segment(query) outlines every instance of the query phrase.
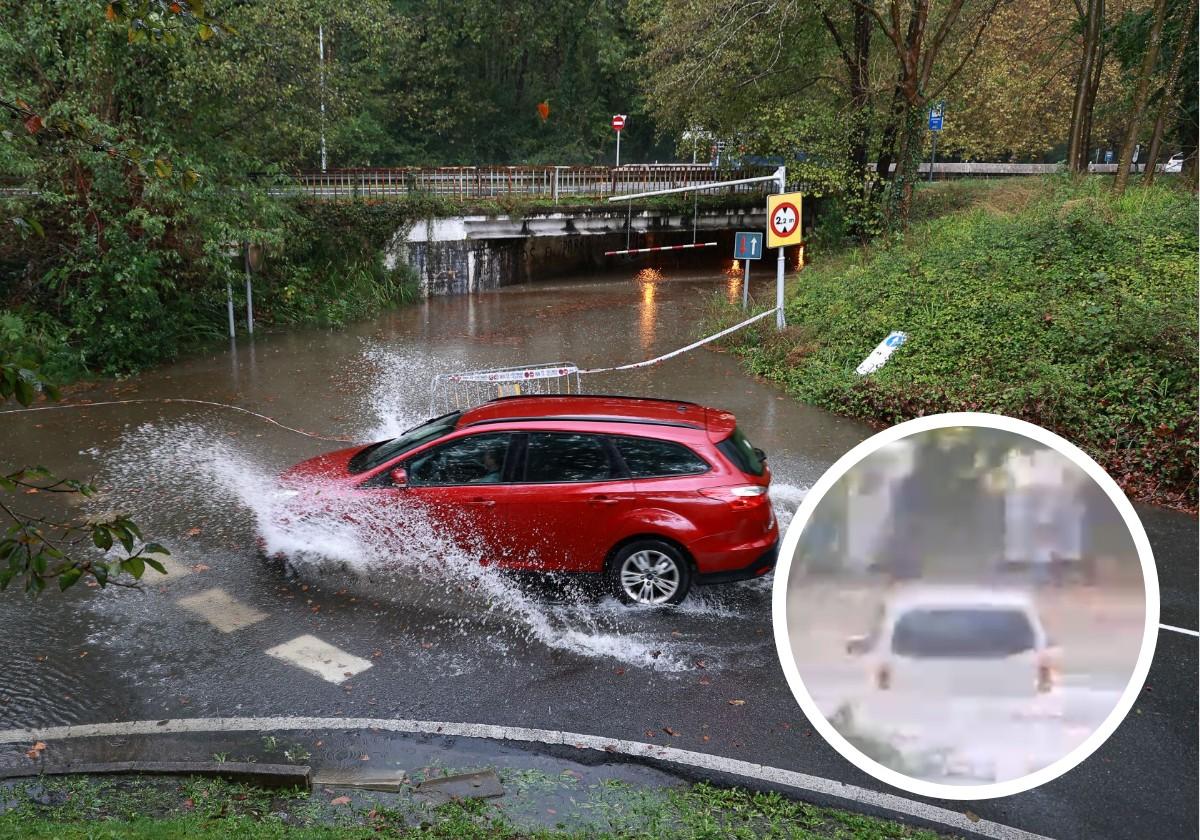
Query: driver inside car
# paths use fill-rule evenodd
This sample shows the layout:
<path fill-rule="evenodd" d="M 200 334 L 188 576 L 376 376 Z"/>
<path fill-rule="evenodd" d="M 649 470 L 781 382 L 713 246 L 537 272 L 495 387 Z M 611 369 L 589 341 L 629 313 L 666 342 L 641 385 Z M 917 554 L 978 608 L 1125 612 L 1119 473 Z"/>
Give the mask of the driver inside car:
<path fill-rule="evenodd" d="M 496 450 L 488 450 L 483 454 L 482 463 L 485 474 L 474 480 L 470 483 L 499 483 L 501 479 L 503 462 L 502 454 Z"/>

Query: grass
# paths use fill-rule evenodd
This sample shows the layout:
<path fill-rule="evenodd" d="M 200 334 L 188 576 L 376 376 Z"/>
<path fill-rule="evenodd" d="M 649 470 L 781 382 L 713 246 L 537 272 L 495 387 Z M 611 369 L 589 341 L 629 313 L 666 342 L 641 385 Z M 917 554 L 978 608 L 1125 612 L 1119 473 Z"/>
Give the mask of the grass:
<path fill-rule="evenodd" d="M 944 835 L 846 811 L 809 805 L 779 795 L 697 784 L 675 789 L 639 789 L 626 783 L 605 781 L 584 791 L 562 782 L 558 785 L 590 820 L 550 826 L 517 818 L 513 807 L 522 796 L 506 783 L 509 793 L 501 800 L 455 802 L 418 812 L 394 802 L 384 805 L 357 791 L 350 803 L 333 804 L 340 791 L 313 793 L 268 791 L 216 780 L 103 780 L 69 777 L 15 786 L 4 793 L 4 813 L 0 813 L 0 838 L 75 840 L 190 838 L 356 838 L 379 837 L 437 840 L 603 840 L 607 838 L 706 840 L 750 840 L 754 838 L 800 840 L 936 840 Z"/>
<path fill-rule="evenodd" d="M 753 372 L 776 382 L 803 401 L 882 426 L 933 413 L 968 410 L 995 412 L 1035 422 L 1082 446 L 1135 498 L 1194 511 L 1197 499 L 1197 197 L 1170 184 L 1131 188 L 1122 198 L 1113 197 L 1106 180 L 1053 177 L 987 184 L 951 182 L 921 189 L 908 233 L 823 254 L 793 282 L 786 310 L 790 327 L 782 335 L 767 327 L 750 328 L 728 341 Z M 907 331 L 910 340 L 878 373 L 859 378 L 853 370 L 891 330 Z M 720 317 L 731 322 L 738 314 L 731 310 Z"/>

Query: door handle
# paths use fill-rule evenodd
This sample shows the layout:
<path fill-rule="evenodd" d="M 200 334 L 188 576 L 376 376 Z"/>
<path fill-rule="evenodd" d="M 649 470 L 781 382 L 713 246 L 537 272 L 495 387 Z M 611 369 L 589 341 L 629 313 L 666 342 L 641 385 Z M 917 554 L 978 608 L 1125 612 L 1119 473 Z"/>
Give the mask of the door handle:
<path fill-rule="evenodd" d="M 489 499 L 478 497 L 476 498 L 467 499 L 468 503 L 487 507 L 491 507 L 495 506 L 496 502 L 494 499 Z"/>
<path fill-rule="evenodd" d="M 594 504 L 601 504 L 608 505 L 615 504 L 621 500 L 619 497 L 603 495 L 598 495 L 589 497 L 589 501 Z"/>

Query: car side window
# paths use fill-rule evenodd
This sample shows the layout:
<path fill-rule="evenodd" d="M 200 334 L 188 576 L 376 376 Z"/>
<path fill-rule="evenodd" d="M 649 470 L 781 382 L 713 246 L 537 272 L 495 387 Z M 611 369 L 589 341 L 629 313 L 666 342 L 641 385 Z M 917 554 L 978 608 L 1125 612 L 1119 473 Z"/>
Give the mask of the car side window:
<path fill-rule="evenodd" d="M 504 472 L 511 436 L 507 433 L 473 435 L 458 439 L 418 456 L 410 461 L 407 468 L 408 484 L 416 486 L 435 486 L 501 483 L 504 479 Z"/>
<path fill-rule="evenodd" d="M 617 477 L 606 444 L 599 436 L 573 433 L 530 433 L 527 440 L 524 482 L 529 483 L 552 483 L 608 480 Z"/>
<path fill-rule="evenodd" d="M 710 465 L 687 447 L 677 443 L 652 439 L 619 436 L 612 438 L 618 449 L 632 478 L 647 478 L 691 475 L 703 473 L 710 469 Z"/>

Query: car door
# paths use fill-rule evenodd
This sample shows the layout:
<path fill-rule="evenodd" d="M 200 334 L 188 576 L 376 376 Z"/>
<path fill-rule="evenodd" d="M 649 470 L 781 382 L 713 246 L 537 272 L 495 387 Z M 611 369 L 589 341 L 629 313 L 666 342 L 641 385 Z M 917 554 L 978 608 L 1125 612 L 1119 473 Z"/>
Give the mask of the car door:
<path fill-rule="evenodd" d="M 507 504 L 508 527 L 523 550 L 511 556 L 511 566 L 553 572 L 601 572 L 607 553 L 621 537 L 621 518 L 635 503 L 633 482 L 621 474 L 619 463 L 610 444 L 599 434 L 556 431 L 552 432 L 530 432 L 521 436 L 519 447 L 523 455 L 516 482 L 511 486 Z"/>
<path fill-rule="evenodd" d="M 447 538 L 454 547 L 485 564 L 497 563 L 506 549 L 506 518 L 503 505 L 514 464 L 510 456 L 513 439 L 511 432 L 466 435 L 427 449 L 407 460 L 404 465 L 406 484 L 397 490 L 397 496 L 407 509 L 419 511 L 419 520 L 402 523 L 409 529 L 432 528 L 434 538 Z M 415 542 L 422 544 L 422 535 L 414 534 Z"/>

